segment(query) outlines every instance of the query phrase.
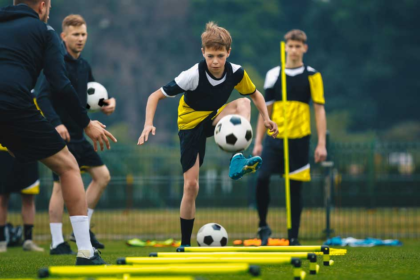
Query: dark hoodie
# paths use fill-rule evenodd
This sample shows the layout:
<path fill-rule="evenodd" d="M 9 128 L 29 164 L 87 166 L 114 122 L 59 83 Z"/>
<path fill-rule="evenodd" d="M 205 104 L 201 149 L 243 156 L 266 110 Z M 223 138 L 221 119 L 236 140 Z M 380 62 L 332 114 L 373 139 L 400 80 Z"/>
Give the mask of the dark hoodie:
<path fill-rule="evenodd" d="M 36 81 L 42 69 L 54 92 L 62 102 L 66 103 L 72 118 L 80 127 L 84 128 L 88 125 L 90 120 L 85 107 L 81 105 L 76 93 L 67 76 L 65 65 L 61 48 L 61 43 L 56 33 L 53 28 L 41 21 L 38 14 L 27 5 L 21 4 L 16 6 L 10 6 L 0 9 L 0 113 L 9 113 L 24 114 L 26 109 L 33 108 L 34 104 L 30 92 L 35 87 Z"/>

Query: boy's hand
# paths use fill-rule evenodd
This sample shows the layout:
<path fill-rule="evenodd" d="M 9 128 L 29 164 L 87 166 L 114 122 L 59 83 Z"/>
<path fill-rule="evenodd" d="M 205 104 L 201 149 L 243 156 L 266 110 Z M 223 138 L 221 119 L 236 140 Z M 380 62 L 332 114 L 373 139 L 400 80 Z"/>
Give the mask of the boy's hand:
<path fill-rule="evenodd" d="M 105 100 L 103 101 L 106 105 L 102 107 L 101 106 L 101 111 L 106 115 L 108 116 L 112 114 L 115 110 L 116 106 L 116 102 L 115 98 L 110 98 L 112 99 Z"/>
<path fill-rule="evenodd" d="M 278 134 L 278 128 L 276 123 L 270 120 L 266 120 L 265 122 L 264 120 L 264 126 L 268 129 L 270 130 L 271 136 L 272 138 L 276 138 L 276 137 Z"/>
<path fill-rule="evenodd" d="M 253 156 L 259 156 L 263 153 L 262 152 L 263 147 L 261 143 L 256 143 L 254 146 L 253 153 L 252 151 Z"/>
<path fill-rule="evenodd" d="M 68 131 L 66 127 L 64 127 L 66 126 L 62 124 L 55 127 L 55 128 L 58 133 L 59 133 L 63 140 L 68 141 L 66 142 L 70 142 L 70 136 Z"/>
<path fill-rule="evenodd" d="M 104 141 L 108 149 L 110 149 L 110 144 L 108 138 L 110 138 L 113 142 L 117 143 L 117 140 L 111 133 L 106 130 L 105 129 L 106 126 L 101 123 L 97 121 L 90 121 L 89 125 L 84 129 L 85 132 L 87 136 L 93 140 L 94 148 L 95 151 L 97 151 L 97 142 L 99 142 L 101 149 L 102 152 L 104 148 L 104 145 L 103 143 Z"/>
<path fill-rule="evenodd" d="M 324 145 L 318 145 L 315 151 L 315 156 L 314 154 L 315 161 L 316 163 L 325 161 L 327 157 L 327 151 Z"/>
<path fill-rule="evenodd" d="M 142 145 L 146 142 L 148 141 L 149 134 L 152 133 L 152 135 L 155 135 L 156 131 L 156 127 L 155 127 L 152 125 L 146 125 L 144 128 L 144 129 L 138 140 L 138 141 L 137 145 Z"/>

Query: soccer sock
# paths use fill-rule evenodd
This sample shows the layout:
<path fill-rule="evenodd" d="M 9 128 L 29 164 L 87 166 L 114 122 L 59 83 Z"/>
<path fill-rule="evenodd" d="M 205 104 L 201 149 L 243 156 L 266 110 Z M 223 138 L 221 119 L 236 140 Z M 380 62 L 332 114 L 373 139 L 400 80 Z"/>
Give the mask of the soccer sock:
<path fill-rule="evenodd" d="M 291 206 L 291 217 L 292 227 L 290 231 L 289 232 L 289 239 L 293 238 L 297 239 L 299 231 L 301 215 L 303 208 L 302 182 L 300 181 L 290 180 L 290 184 Z"/>
<path fill-rule="evenodd" d="M 24 226 L 24 241 L 28 240 L 32 240 L 32 234 L 34 225 L 30 225 L 26 224 Z"/>
<path fill-rule="evenodd" d="M 194 222 L 195 219 L 188 220 L 181 218 L 180 217 L 181 228 L 181 232 L 182 236 L 181 245 L 191 245 L 191 238 Z"/>
<path fill-rule="evenodd" d="M 62 230 L 62 223 L 50 223 L 50 229 L 52 237 L 52 248 L 56 248 L 59 244 L 64 243 L 63 235 Z"/>
<path fill-rule="evenodd" d="M 88 216 L 71 216 L 70 218 L 77 245 L 79 251 L 82 250 L 86 250 L 90 251 L 90 256 L 91 258 L 94 254 L 93 248 L 91 244 L 89 232 L 89 221 Z"/>
<path fill-rule="evenodd" d="M 270 200 L 269 185 L 269 178 L 260 178 L 260 176 L 257 180 L 256 198 L 257 206 L 258 213 L 260 221 L 259 222 L 259 227 L 262 227 L 267 226 L 267 222 L 266 222 Z"/>
<path fill-rule="evenodd" d="M 88 212 L 89 226 L 91 223 L 91 221 L 93 213 L 94 213 L 94 209 L 92 209 L 88 208 Z"/>
<path fill-rule="evenodd" d="M 6 226 L 0 226 L 0 242 L 2 242 L 6 241 L 6 239 L 5 230 Z"/>

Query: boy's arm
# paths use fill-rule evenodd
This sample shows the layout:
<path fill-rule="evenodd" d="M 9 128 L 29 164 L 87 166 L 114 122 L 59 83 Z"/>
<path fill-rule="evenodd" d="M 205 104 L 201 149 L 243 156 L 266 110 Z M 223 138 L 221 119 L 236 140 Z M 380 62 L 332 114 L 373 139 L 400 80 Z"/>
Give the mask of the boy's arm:
<path fill-rule="evenodd" d="M 314 103 L 315 116 L 317 132 L 318 136 L 318 144 L 316 148 L 314 158 L 315 156 L 315 161 L 316 163 L 320 162 L 325 161 L 327 157 L 326 142 L 326 127 L 327 129 L 326 117 L 325 108 L 323 104 L 320 104 Z"/>
<path fill-rule="evenodd" d="M 146 114 L 144 128 L 138 140 L 137 146 L 138 145 L 142 145 L 146 142 L 148 141 L 149 134 L 155 135 L 156 131 L 156 127 L 153 126 L 153 121 L 157 107 L 159 101 L 166 98 L 161 89 L 159 89 L 153 93 L 149 96 L 146 108 Z"/>
<path fill-rule="evenodd" d="M 278 129 L 277 124 L 272 121 L 271 121 L 263 95 L 257 90 L 256 91 L 256 92 L 250 96 L 253 102 L 257 108 L 260 113 L 262 120 L 263 125 L 268 129 L 269 129 L 272 134 L 271 136 L 274 138 L 276 137 L 278 133 Z"/>
<path fill-rule="evenodd" d="M 254 146 L 253 155 L 256 156 L 260 156 L 262 152 L 263 147 L 262 144 L 266 131 L 266 129 L 264 125 L 263 119 L 261 115 L 259 115 L 258 120 L 256 132 L 255 142 Z M 271 116 L 273 104 L 267 106 L 267 110 L 269 114 Z"/>

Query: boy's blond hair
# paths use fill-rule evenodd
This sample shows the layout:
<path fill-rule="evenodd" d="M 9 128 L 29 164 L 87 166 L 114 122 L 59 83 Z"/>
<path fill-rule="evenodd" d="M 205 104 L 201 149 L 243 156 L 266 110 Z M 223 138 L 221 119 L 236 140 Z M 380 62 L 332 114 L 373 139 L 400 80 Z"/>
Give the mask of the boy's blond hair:
<path fill-rule="evenodd" d="M 224 48 L 228 51 L 230 50 L 232 42 L 232 38 L 229 32 L 224 28 L 220 27 L 216 24 L 214 22 L 210 22 L 206 24 L 206 30 L 202 33 L 201 37 L 202 41 L 202 48 L 204 49 L 208 48 L 212 48 L 216 50 L 220 50 Z"/>
<path fill-rule="evenodd" d="M 307 38 L 307 36 L 304 31 L 296 29 L 289 31 L 284 37 L 285 41 L 287 42 L 288 40 L 299 41 L 303 43 L 304 44 L 306 44 Z"/>
<path fill-rule="evenodd" d="M 81 15 L 71 14 L 64 19 L 62 25 L 62 29 L 64 32 L 66 28 L 70 26 L 78 27 L 82 25 L 86 25 L 86 23 L 84 19 Z"/>

